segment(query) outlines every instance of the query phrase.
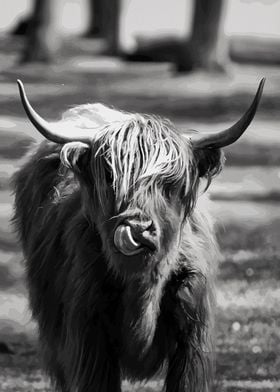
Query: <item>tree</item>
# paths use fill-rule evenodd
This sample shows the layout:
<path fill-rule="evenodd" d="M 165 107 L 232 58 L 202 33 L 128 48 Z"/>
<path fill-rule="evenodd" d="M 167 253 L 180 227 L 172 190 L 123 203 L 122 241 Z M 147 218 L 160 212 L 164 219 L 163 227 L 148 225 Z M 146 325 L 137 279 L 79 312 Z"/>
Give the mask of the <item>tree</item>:
<path fill-rule="evenodd" d="M 34 0 L 33 5 L 33 11 L 27 33 L 26 42 L 21 59 L 22 62 L 50 62 L 54 60 L 61 43 L 60 35 L 57 28 L 58 12 L 59 0 Z"/>
<path fill-rule="evenodd" d="M 104 0 L 89 0 L 89 10 L 90 18 L 88 32 L 87 30 L 86 36 L 91 37 L 99 36 L 100 37 L 104 37 L 105 33 L 106 19 L 106 15 L 104 11 Z"/>
<path fill-rule="evenodd" d="M 53 62 L 61 45 L 61 36 L 59 33 L 59 14 L 61 9 L 61 0 L 33 0 L 33 10 L 27 33 L 27 40 L 21 58 L 21 62 Z M 89 0 L 90 12 L 90 27 L 87 35 L 92 35 L 98 33 L 106 39 L 107 47 L 107 53 L 111 55 L 119 55 L 120 20 L 121 0 Z"/>
<path fill-rule="evenodd" d="M 203 69 L 209 71 L 225 71 L 226 65 L 228 61 L 228 50 L 227 43 L 224 31 L 224 25 L 226 5 L 227 0 L 195 0 L 194 5 L 194 12 L 192 25 L 192 29 L 190 37 L 182 47 L 181 51 L 178 57 L 177 67 L 178 71 L 191 71 L 197 69 Z"/>
<path fill-rule="evenodd" d="M 113 55 L 118 55 L 120 51 L 120 23 L 122 4 L 122 0 L 103 0 L 104 14 L 106 17 L 106 25 L 104 26 L 105 36 L 107 43 L 107 50 L 108 54 Z"/>
<path fill-rule="evenodd" d="M 113 55 L 118 55 L 120 50 L 119 46 L 120 30 L 120 20 L 121 4 L 121 0 L 89 0 L 90 19 L 88 32 L 85 34 L 88 36 L 98 36 L 106 39 L 107 47 L 107 53 Z"/>

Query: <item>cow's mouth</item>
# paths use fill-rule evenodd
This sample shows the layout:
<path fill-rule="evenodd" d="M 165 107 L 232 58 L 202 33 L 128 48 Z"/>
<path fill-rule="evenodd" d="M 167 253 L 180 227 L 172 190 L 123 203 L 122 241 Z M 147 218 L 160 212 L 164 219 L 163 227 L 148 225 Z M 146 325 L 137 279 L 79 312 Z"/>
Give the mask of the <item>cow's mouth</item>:
<path fill-rule="evenodd" d="M 119 225 L 115 231 L 114 238 L 114 243 L 117 249 L 122 253 L 127 256 L 129 256 L 137 254 L 141 252 L 142 252 L 143 248 L 142 244 L 133 238 L 131 227 L 128 225 Z"/>

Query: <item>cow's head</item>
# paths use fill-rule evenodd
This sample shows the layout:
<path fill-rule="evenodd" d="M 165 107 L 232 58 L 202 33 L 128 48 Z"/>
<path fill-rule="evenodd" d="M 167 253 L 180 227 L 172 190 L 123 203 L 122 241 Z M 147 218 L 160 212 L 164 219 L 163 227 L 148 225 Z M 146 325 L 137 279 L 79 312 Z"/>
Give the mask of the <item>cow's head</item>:
<path fill-rule="evenodd" d="M 41 134 L 54 143 L 62 144 L 61 157 L 62 163 L 71 169 L 79 180 L 83 197 L 83 209 L 100 234 L 104 251 L 112 268 L 123 276 L 144 274 L 156 279 L 158 275 L 172 270 L 180 256 L 180 238 L 195 205 L 200 178 L 206 177 L 209 183 L 213 175 L 220 171 L 222 162 L 220 149 L 235 142 L 242 135 L 253 119 L 262 94 L 264 78 L 260 83 L 257 93 L 249 109 L 234 125 L 225 130 L 207 133 L 193 131 L 179 132 L 169 121 L 153 116 L 120 112 L 98 104 L 80 106 L 69 111 L 59 123 L 51 124 L 42 119 L 31 106 L 25 94 L 22 82 L 18 82 L 23 105 L 29 119 Z"/>

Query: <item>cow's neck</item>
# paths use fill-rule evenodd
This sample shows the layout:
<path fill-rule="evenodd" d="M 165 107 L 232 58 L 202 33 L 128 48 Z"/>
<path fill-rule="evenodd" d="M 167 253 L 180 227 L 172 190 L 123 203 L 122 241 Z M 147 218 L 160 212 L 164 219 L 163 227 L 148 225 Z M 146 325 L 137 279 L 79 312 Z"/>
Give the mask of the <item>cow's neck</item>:
<path fill-rule="evenodd" d="M 136 354 L 145 357 L 153 342 L 160 308 L 161 301 L 165 285 L 169 275 L 167 262 L 165 266 L 155 279 L 146 275 L 141 278 L 136 278 L 129 281 L 126 285 L 123 295 L 123 320 L 122 325 L 123 347 L 127 355 L 132 356 Z"/>

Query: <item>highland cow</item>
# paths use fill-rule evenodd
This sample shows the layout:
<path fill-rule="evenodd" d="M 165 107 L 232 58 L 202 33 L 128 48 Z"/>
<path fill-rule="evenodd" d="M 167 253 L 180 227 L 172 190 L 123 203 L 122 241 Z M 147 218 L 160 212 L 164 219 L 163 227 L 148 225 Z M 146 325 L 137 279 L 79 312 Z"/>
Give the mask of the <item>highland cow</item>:
<path fill-rule="evenodd" d="M 235 142 L 243 133 L 254 117 L 262 92 L 264 80 L 262 80 L 253 102 L 241 119 L 228 129 L 211 133 L 202 133 L 194 131 L 179 132 L 169 121 L 155 116 L 121 112 L 99 104 L 83 105 L 69 110 L 58 123 L 48 123 L 37 114 L 28 101 L 22 83 L 18 82 L 23 106 L 31 122 L 47 140 L 40 144 L 14 178 L 15 200 L 15 221 L 25 256 L 31 310 L 38 323 L 39 335 L 46 370 L 57 389 L 64 392 L 121 392 L 121 379 L 146 380 L 160 373 L 164 379 L 166 392 L 209 392 L 213 372 L 211 340 L 214 309 L 214 278 L 217 258 L 214 231 L 198 192 L 200 181 L 206 177 L 208 187 L 213 176 L 220 172 L 223 161 L 221 148 Z"/>

